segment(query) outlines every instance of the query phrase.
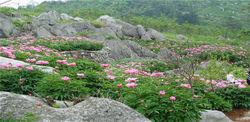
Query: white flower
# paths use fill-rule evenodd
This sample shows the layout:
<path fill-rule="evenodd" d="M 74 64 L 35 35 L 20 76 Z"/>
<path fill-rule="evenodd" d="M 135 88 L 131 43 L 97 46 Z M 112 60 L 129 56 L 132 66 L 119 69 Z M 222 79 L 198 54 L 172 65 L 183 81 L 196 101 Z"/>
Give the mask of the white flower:
<path fill-rule="evenodd" d="M 235 79 L 233 75 L 232 74 L 228 74 L 227 77 L 227 81 L 231 82 L 235 82 Z"/>

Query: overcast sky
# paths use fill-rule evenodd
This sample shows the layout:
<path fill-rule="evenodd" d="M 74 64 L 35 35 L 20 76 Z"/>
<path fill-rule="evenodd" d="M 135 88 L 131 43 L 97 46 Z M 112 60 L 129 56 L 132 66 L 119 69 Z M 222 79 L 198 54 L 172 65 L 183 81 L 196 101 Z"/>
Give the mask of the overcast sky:
<path fill-rule="evenodd" d="M 42 3 L 44 1 L 67 1 L 65 0 L 13 0 L 10 2 L 8 2 L 0 6 L 6 6 L 16 8 L 18 8 L 18 6 L 25 6 L 31 4 L 36 5 Z M 9 0 L 0 0 L 0 4 L 1 3 Z"/>

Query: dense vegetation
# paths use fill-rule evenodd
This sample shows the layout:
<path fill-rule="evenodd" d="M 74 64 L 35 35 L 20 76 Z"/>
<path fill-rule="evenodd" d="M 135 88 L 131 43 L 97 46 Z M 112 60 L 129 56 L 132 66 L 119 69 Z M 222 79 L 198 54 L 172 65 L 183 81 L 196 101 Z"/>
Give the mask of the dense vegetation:
<path fill-rule="evenodd" d="M 124 59 L 106 64 L 101 64 L 85 59 L 78 59 L 68 56 L 62 56 L 60 51 L 67 51 L 84 50 L 97 51 L 103 48 L 103 44 L 84 40 L 69 40 L 65 38 L 35 39 L 27 35 L 23 37 L 15 39 L 6 39 L 0 40 L 0 56 L 17 59 L 31 64 L 51 66 L 55 68 L 57 74 L 50 74 L 44 73 L 30 66 L 15 66 L 13 68 L 8 64 L 0 66 L 0 90 L 49 98 L 56 100 L 80 101 L 89 96 L 102 97 L 110 98 L 124 103 L 141 113 L 151 120 L 159 122 L 169 121 L 170 122 L 189 122 L 200 119 L 200 112 L 207 109 L 225 111 L 230 111 L 234 108 L 250 108 L 250 98 L 249 93 L 250 89 L 246 84 L 246 72 L 250 65 L 250 29 L 249 16 L 250 5 L 250 1 L 215 1 L 217 0 L 196 1 L 182 0 L 184 1 L 161 0 L 83 0 L 79 1 L 59 2 L 44 2 L 36 7 L 30 6 L 16 10 L 9 8 L 0 8 L 0 12 L 9 16 L 18 11 L 24 16 L 24 20 L 14 20 L 14 23 L 18 28 L 27 23 L 31 22 L 33 16 L 37 16 L 42 12 L 52 10 L 56 10 L 61 13 L 67 13 L 73 16 L 78 16 L 91 21 L 91 23 L 97 27 L 101 27 L 101 23 L 94 21 L 101 15 L 108 14 L 115 17 L 134 24 L 140 24 L 146 27 L 151 27 L 159 30 L 166 35 L 167 39 L 164 41 L 132 40 L 147 48 L 158 54 L 161 48 L 167 48 L 172 52 L 174 58 L 170 57 L 168 61 L 163 61 L 147 59 Z M 186 38 L 182 39 L 177 38 L 179 34 L 183 34 Z M 87 32 L 77 34 L 80 36 L 86 36 Z"/>

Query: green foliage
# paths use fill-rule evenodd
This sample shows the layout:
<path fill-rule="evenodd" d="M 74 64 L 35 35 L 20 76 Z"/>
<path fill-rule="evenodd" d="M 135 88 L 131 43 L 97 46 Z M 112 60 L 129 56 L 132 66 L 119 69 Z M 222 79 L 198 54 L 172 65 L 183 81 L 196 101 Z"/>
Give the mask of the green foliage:
<path fill-rule="evenodd" d="M 250 87 L 245 88 L 241 89 L 240 89 L 236 87 L 226 87 L 228 88 L 218 89 L 216 90 L 216 94 L 221 97 L 228 101 L 230 101 L 233 105 L 234 108 L 244 108 L 249 109 L 250 107 L 250 97 L 249 95 L 250 91 Z"/>
<path fill-rule="evenodd" d="M 8 16 L 12 16 L 16 11 L 14 8 L 6 7 L 0 7 L 0 13 L 2 13 Z"/>
<path fill-rule="evenodd" d="M 174 69 L 178 67 L 177 65 L 176 67 L 176 64 L 167 63 L 160 61 L 149 61 L 151 62 L 147 62 L 145 63 L 146 67 L 145 70 L 149 70 L 151 72 L 157 71 L 158 72 L 165 72 L 165 71 Z"/>
<path fill-rule="evenodd" d="M 17 60 L 21 60 L 24 61 L 31 56 L 30 55 L 28 52 L 15 51 L 17 52 L 15 52 L 16 58 Z"/>
<path fill-rule="evenodd" d="M 46 47 L 60 51 L 66 51 L 83 50 L 87 50 L 94 51 L 99 50 L 103 48 L 103 44 L 102 43 L 86 41 L 82 40 L 78 41 L 71 41 L 55 42 L 51 42 L 44 40 L 40 40 L 36 42 L 36 44 L 46 46 Z"/>
<path fill-rule="evenodd" d="M 231 111 L 233 107 L 231 103 L 230 102 L 225 100 L 220 96 L 219 96 L 212 92 L 208 92 L 203 95 L 205 96 L 202 96 L 201 101 L 201 106 L 202 104 L 201 108 L 208 110 L 217 110 L 225 112 Z"/>
<path fill-rule="evenodd" d="M 8 46 L 11 42 L 9 40 L 5 39 L 0 39 L 0 46 Z"/>
<path fill-rule="evenodd" d="M 176 87 L 177 83 L 173 82 L 166 85 L 162 85 L 162 79 L 154 79 L 139 77 L 137 82 L 138 86 L 135 88 L 127 88 L 123 81 L 126 79 L 121 78 L 117 78 L 114 83 L 110 83 L 105 85 L 108 89 L 103 94 L 123 102 L 136 110 L 141 113 L 145 115 L 145 116 L 153 121 L 166 121 L 171 122 L 182 121 L 189 122 L 199 119 L 201 109 L 198 107 L 199 103 L 197 99 L 193 99 L 191 90 Z M 166 94 L 162 96 L 159 95 L 159 91 L 165 90 Z M 169 96 L 176 96 L 176 101 L 171 101 Z M 119 83 L 123 84 L 123 88 L 116 88 Z"/>
<path fill-rule="evenodd" d="M 91 34 L 93 34 L 93 32 L 89 31 L 81 31 L 83 32 L 79 32 L 75 35 L 83 36 L 87 36 Z"/>
<path fill-rule="evenodd" d="M 85 87 L 86 82 L 79 80 L 73 79 L 73 78 L 68 81 L 65 81 L 61 79 L 64 76 L 56 75 L 48 75 L 38 82 L 38 83 L 35 89 L 36 92 L 43 97 L 50 97 L 57 100 L 71 100 L 75 98 L 84 97 L 86 97 L 88 94 L 89 89 Z"/>
<path fill-rule="evenodd" d="M 100 28 L 104 26 L 105 25 L 101 22 L 96 20 L 92 21 L 90 23 L 97 28 Z"/>
<path fill-rule="evenodd" d="M 25 69 L 11 69 L 7 70 L 1 69 L 0 72 L 0 85 L 2 86 L 0 90 L 3 91 L 18 93 L 23 94 L 28 94 L 34 91 L 34 87 L 36 86 L 37 82 L 41 80 L 45 74 L 40 71 L 36 70 L 36 69 L 32 71 L 28 71 Z"/>

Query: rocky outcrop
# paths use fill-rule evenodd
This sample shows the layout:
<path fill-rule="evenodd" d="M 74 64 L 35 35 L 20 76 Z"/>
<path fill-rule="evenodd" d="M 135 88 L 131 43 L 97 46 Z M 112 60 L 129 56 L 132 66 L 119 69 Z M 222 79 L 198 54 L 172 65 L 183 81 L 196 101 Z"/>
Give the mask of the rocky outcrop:
<path fill-rule="evenodd" d="M 124 38 L 124 37 L 140 39 L 151 40 L 157 40 L 161 41 L 165 40 L 165 36 L 161 33 L 155 30 L 150 28 L 146 29 L 141 25 L 136 25 L 136 26 L 122 21 L 118 19 L 114 19 L 114 18 L 107 15 L 104 15 L 97 19 L 97 21 L 99 21 L 103 23 L 104 25 L 104 27 L 109 28 L 115 33 L 116 33 L 116 36 L 120 38 Z"/>
<path fill-rule="evenodd" d="M 10 117 L 13 119 L 18 119 L 23 117 L 26 113 L 31 113 L 37 118 L 39 122 L 51 121 L 52 122 L 109 122 L 151 122 L 149 120 L 134 110 L 123 104 L 119 102 L 112 100 L 104 98 L 97 98 L 91 97 L 82 102 L 79 103 L 74 106 L 68 108 L 64 108 L 56 109 L 58 108 L 53 108 L 47 105 L 41 100 L 37 98 L 29 96 L 15 94 L 7 92 L 0 92 L 0 117 L 2 120 L 7 119 Z"/>
<path fill-rule="evenodd" d="M 33 66 L 33 67 L 38 69 L 46 73 L 53 73 L 54 72 L 54 68 L 46 66 L 30 65 L 32 64 L 24 63 L 26 62 L 16 60 L 3 57 L 0 56 L 0 66 L 3 65 L 10 63 L 11 63 L 13 67 L 17 65 L 18 64 L 24 65 L 25 66 L 29 66 L 29 65 Z"/>
<path fill-rule="evenodd" d="M 51 11 L 49 12 L 45 12 L 34 18 L 31 25 L 31 29 L 36 36 L 38 37 L 42 37 L 61 36 L 72 36 L 76 35 L 76 33 L 88 30 L 94 30 L 94 26 L 93 26 L 88 22 L 84 22 L 80 19 L 78 18 L 74 18 L 66 14 L 60 14 L 55 11 Z M 60 23 L 60 21 L 70 21 L 67 23 Z"/>
<path fill-rule="evenodd" d="M 232 122 L 232 120 L 231 120 L 222 112 L 215 110 L 208 110 L 204 112 L 202 112 L 202 113 L 200 122 Z"/>
<path fill-rule="evenodd" d="M 14 27 L 10 18 L 7 16 L 3 14 L 0 14 L 0 38 L 3 38 L 10 37 L 10 36 L 13 32 L 14 31 Z"/>
<path fill-rule="evenodd" d="M 98 51 L 73 51 L 63 52 L 63 55 L 65 55 L 80 58 L 84 57 L 101 63 L 105 63 L 110 62 L 116 60 L 127 58 L 157 58 L 157 54 L 153 53 L 153 52 L 146 48 L 141 46 L 135 42 L 128 40 L 110 40 L 103 42 L 104 46 L 104 48 Z"/>

